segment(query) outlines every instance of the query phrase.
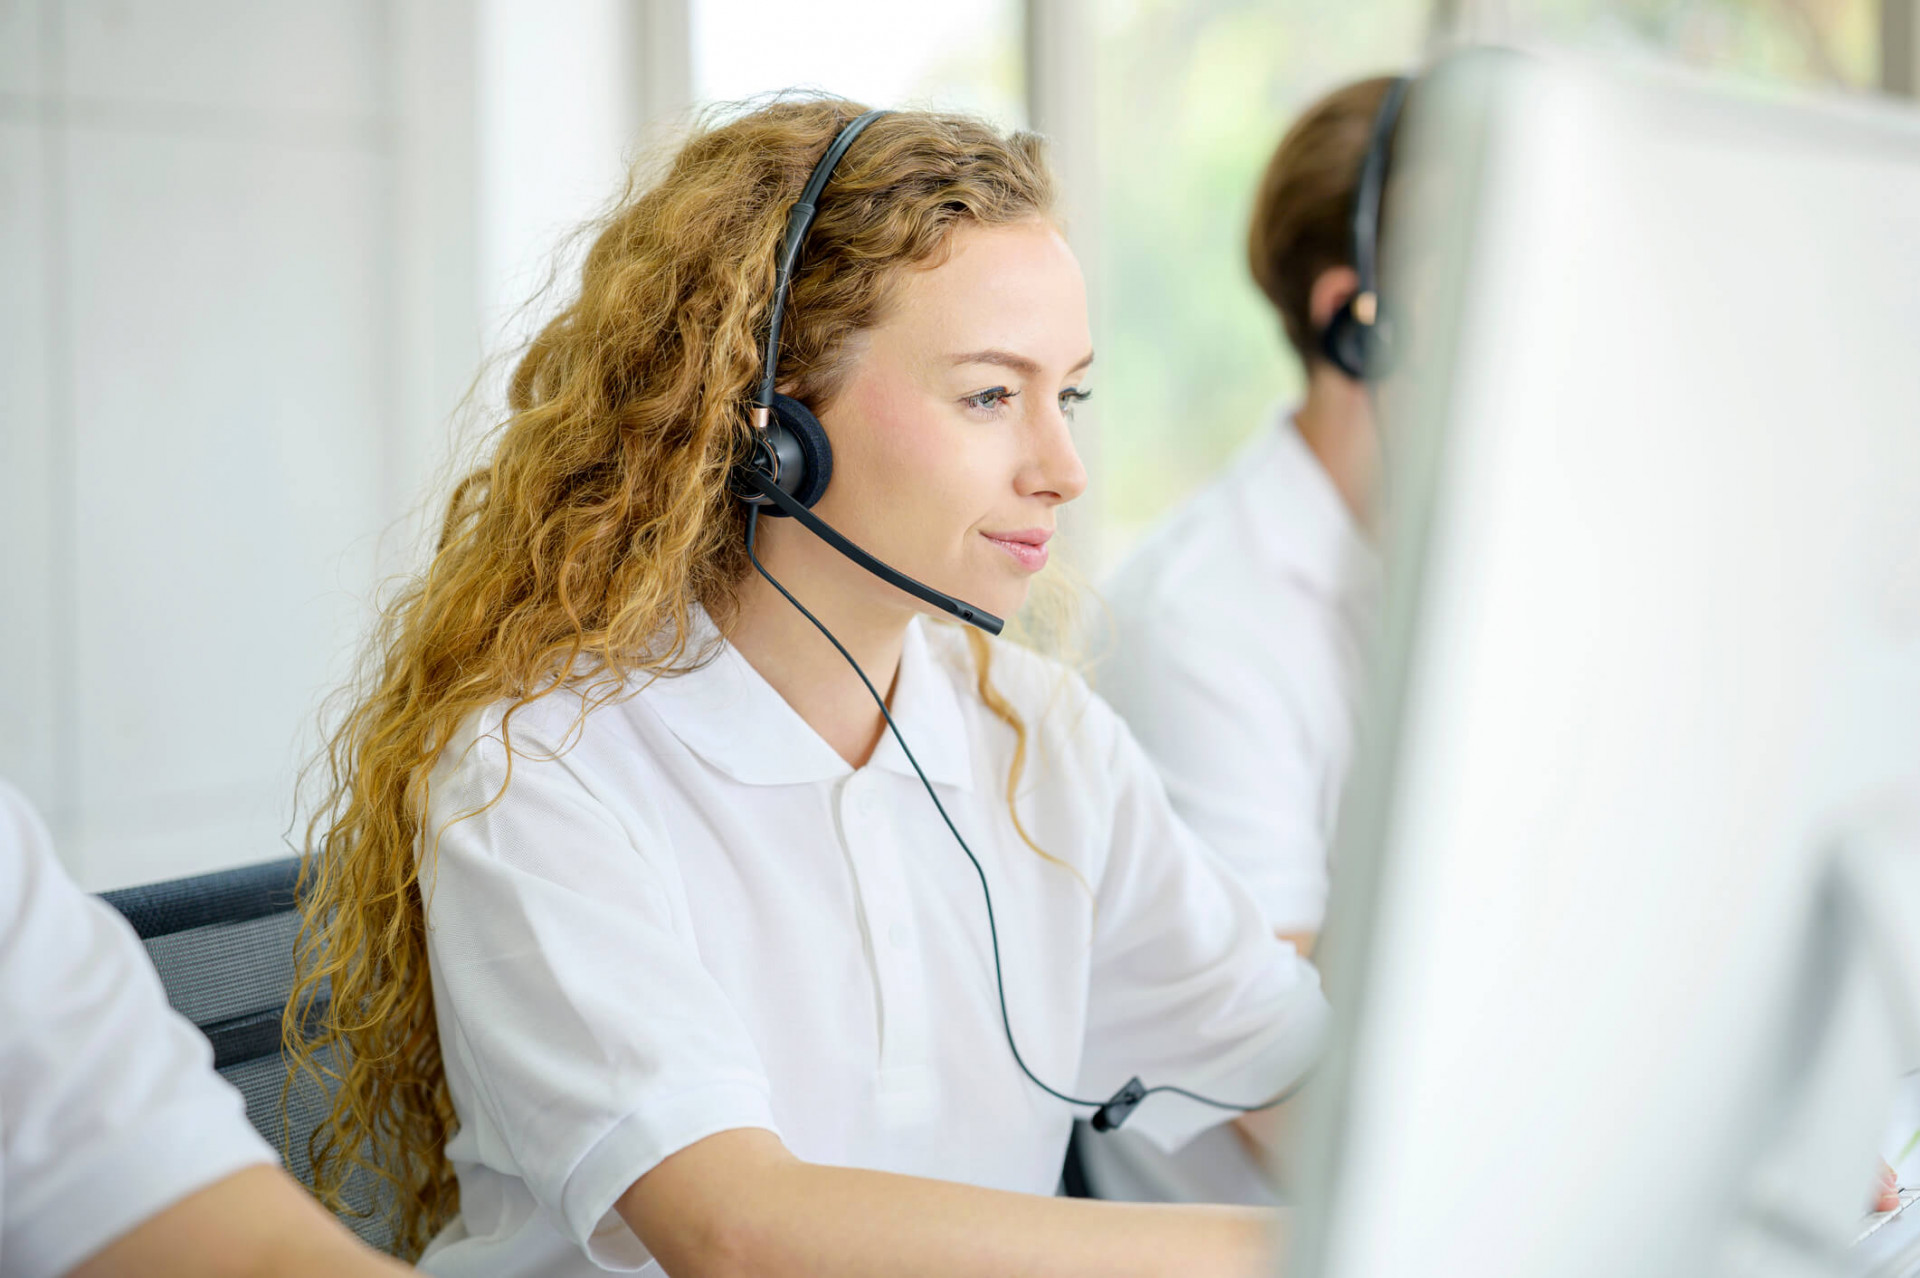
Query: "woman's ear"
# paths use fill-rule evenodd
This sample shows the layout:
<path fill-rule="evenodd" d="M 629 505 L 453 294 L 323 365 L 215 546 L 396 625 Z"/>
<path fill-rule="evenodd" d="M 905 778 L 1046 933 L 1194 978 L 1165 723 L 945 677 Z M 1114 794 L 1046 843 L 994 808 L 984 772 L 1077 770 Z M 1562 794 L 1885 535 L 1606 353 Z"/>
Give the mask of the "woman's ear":
<path fill-rule="evenodd" d="M 1314 280 L 1309 295 L 1309 316 L 1316 332 L 1324 330 L 1343 305 L 1358 291 L 1359 277 L 1353 267 L 1339 266 L 1322 271 Z"/>

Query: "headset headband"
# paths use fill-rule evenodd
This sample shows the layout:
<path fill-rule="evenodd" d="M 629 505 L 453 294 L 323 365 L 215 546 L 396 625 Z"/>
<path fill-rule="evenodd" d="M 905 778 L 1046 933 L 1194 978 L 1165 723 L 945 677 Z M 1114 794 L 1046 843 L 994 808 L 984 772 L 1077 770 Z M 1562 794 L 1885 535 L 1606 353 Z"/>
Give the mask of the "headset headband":
<path fill-rule="evenodd" d="M 754 419 L 756 426 L 764 431 L 776 391 L 778 350 L 786 302 L 792 273 L 805 237 L 814 219 L 818 200 L 834 169 L 852 144 L 868 125 L 888 112 L 884 110 L 871 110 L 857 117 L 842 128 L 814 168 L 798 200 L 789 212 L 785 234 L 777 261 L 775 289 L 769 318 L 763 366 L 763 380 L 755 402 Z"/>
<path fill-rule="evenodd" d="M 1375 117 L 1356 188 L 1352 221 L 1354 262 L 1358 286 L 1352 309 L 1355 317 L 1362 325 L 1373 326 L 1378 316 L 1377 243 L 1390 145 L 1411 77 L 1400 76 L 1392 82 Z"/>

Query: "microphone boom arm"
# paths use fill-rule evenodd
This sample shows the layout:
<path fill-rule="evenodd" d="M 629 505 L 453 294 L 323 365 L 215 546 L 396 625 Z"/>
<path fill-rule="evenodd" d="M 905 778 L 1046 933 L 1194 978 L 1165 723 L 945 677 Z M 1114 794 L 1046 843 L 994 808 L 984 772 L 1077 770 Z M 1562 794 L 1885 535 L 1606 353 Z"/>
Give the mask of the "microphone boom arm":
<path fill-rule="evenodd" d="M 999 635 L 1005 625 L 1001 618 L 930 587 L 894 569 L 860 548 L 814 514 L 756 467 L 744 467 L 741 473 L 742 480 L 783 513 L 793 518 L 850 561 L 881 580 L 965 623 L 972 625 L 991 635 Z"/>

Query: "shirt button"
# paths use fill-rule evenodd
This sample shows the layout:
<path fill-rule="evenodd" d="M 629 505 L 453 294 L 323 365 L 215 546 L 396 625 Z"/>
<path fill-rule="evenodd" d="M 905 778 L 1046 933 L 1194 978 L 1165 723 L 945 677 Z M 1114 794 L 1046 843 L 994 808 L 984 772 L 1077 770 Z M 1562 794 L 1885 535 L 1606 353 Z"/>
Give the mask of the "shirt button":
<path fill-rule="evenodd" d="M 896 922 L 890 927 L 888 935 L 891 943 L 895 949 L 903 950 L 907 949 L 911 938 L 911 931 L 905 923 Z"/>

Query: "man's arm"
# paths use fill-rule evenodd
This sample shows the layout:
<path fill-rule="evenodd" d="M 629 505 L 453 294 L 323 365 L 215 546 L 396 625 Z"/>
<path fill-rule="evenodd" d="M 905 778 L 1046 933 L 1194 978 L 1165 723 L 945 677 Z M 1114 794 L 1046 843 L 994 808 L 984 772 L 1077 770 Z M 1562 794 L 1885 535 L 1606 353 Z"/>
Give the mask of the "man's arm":
<path fill-rule="evenodd" d="M 1232 1120 L 1236 1136 L 1250 1159 L 1264 1169 L 1270 1181 L 1283 1181 L 1287 1169 L 1283 1155 L 1291 1136 L 1294 1105 L 1290 1102 L 1275 1109 L 1240 1115 Z M 1318 934 L 1310 931 L 1276 932 L 1280 940 L 1290 943 L 1303 958 L 1311 959 Z"/>
<path fill-rule="evenodd" d="M 70 1271 L 69 1278 L 362 1278 L 411 1272 L 407 1267 L 366 1247 L 280 1169 L 260 1164 L 225 1177 L 154 1214 Z"/>

